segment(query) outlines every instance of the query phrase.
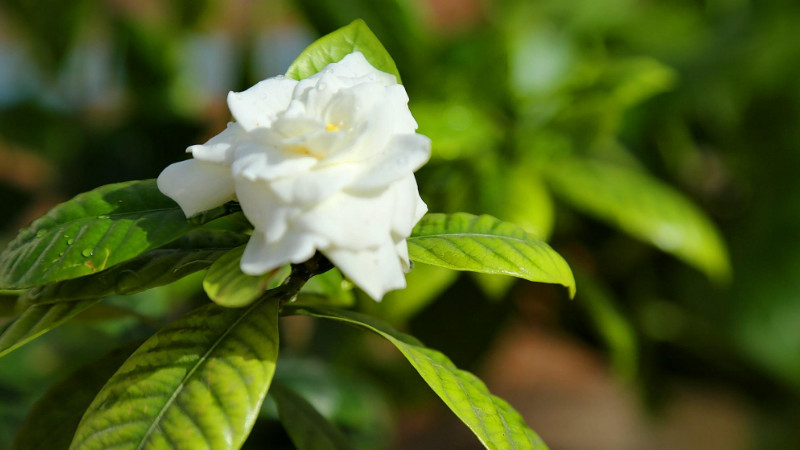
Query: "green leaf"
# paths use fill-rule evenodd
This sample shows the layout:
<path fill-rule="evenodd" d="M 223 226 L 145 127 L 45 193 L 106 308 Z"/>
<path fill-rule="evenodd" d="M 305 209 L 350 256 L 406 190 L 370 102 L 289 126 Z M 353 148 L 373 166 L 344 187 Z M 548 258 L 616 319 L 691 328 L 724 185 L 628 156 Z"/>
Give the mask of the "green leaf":
<path fill-rule="evenodd" d="M 273 376 L 278 352 L 277 310 L 280 302 L 297 293 L 286 289 L 276 289 L 269 295 L 245 309 L 230 309 L 211 304 L 194 310 L 163 329 L 150 338 L 126 361 L 95 398 L 78 426 L 71 449 L 146 448 L 197 448 L 220 449 L 240 448 L 254 423 Z"/>
<path fill-rule="evenodd" d="M 245 249 L 244 245 L 229 251 L 212 264 L 203 281 L 203 287 L 209 298 L 219 305 L 227 307 L 242 307 L 248 305 L 264 294 L 266 290 L 276 287 L 289 275 L 290 269 L 288 265 L 268 272 L 260 276 L 251 276 L 243 273 L 240 268 L 240 261 Z"/>
<path fill-rule="evenodd" d="M 399 83 L 401 81 L 399 73 L 393 60 L 381 43 L 362 19 L 356 19 L 348 25 L 320 38 L 305 49 L 290 66 L 286 73 L 288 77 L 299 80 L 307 78 L 319 72 L 327 65 L 339 61 L 352 52 L 360 51 L 375 69 L 394 75 Z"/>
<path fill-rule="evenodd" d="M 574 295 L 575 287 L 573 275 L 564 259 L 549 246 L 518 226 L 500 221 L 488 215 L 479 216 L 463 213 L 449 214 L 427 214 L 416 226 L 407 240 L 410 258 L 414 261 L 453 269 L 493 274 L 502 274 L 514 276 L 537 282 L 561 284 L 569 289 L 570 296 Z"/>
<path fill-rule="evenodd" d="M 471 373 L 460 370 L 444 355 L 437 351 L 425 347 L 413 337 L 396 331 L 387 325 L 369 316 L 353 312 L 330 308 L 287 305 L 283 310 L 284 315 L 302 315 L 338 321 L 375 332 L 388 340 L 399 349 L 433 390 L 447 405 L 473 432 L 485 447 L 491 449 L 547 449 L 546 445 L 525 423 L 523 419 L 507 402 L 491 394 L 483 383 Z"/>
<path fill-rule="evenodd" d="M 725 281 L 730 275 L 730 267 L 726 249 L 722 239 L 712 222 L 699 208 L 678 192 L 648 175 L 629 169 L 596 161 L 583 161 L 575 159 L 565 159 L 549 165 L 546 170 L 547 178 L 556 194 L 575 208 L 613 225 L 625 232 L 679 258 L 704 272 L 715 281 Z"/>
<path fill-rule="evenodd" d="M 55 207 L 22 231 L 0 256 L 0 288 L 13 289 L 26 288 L 66 280 L 96 273 L 150 250 L 160 247 L 208 221 L 227 213 L 226 207 L 219 207 L 190 220 L 186 219 L 178 205 L 159 191 L 154 179 L 107 185 L 85 193 Z"/>
<path fill-rule="evenodd" d="M 30 306 L 5 329 L 0 336 L 0 358 L 5 355 L 71 319 L 83 311 L 97 303 L 100 299 L 85 300 L 64 302 L 53 304 L 34 305 Z"/>
<path fill-rule="evenodd" d="M 288 388 L 279 383 L 275 383 L 271 388 L 269 394 L 276 402 L 280 421 L 298 450 L 316 450 L 347 449 L 354 448 L 339 430 L 329 422 L 309 403 L 303 398 Z"/>
<path fill-rule="evenodd" d="M 301 290 L 295 302 L 307 305 L 321 305 L 341 307 L 352 307 L 355 303 L 355 297 L 352 283 L 346 280 L 338 269 L 334 267 L 326 272 L 315 276 L 306 283 Z"/>
<path fill-rule="evenodd" d="M 86 365 L 48 390 L 32 407 L 14 440 L 10 450 L 47 450 L 68 448 L 80 419 L 100 389 L 138 345 L 129 345 L 113 351 L 96 362 Z"/>
<path fill-rule="evenodd" d="M 24 299 L 38 304 L 57 301 L 104 297 L 111 295 L 129 295 L 155 287 L 169 284 L 197 271 L 205 269 L 224 254 L 247 240 L 247 236 L 230 232 L 201 230 L 192 230 L 186 235 L 161 248 L 149 251 L 135 258 L 112 267 L 96 274 L 34 288 L 24 294 Z"/>

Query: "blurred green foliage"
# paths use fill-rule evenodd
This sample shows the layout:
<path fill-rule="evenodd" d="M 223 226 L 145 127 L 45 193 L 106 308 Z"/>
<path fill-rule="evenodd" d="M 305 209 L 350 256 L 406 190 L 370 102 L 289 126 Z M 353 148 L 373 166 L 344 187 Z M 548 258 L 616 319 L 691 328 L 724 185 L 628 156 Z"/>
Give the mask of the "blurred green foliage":
<path fill-rule="evenodd" d="M 0 242 L 11 240 L 19 227 L 60 201 L 106 183 L 155 177 L 164 166 L 181 158 L 181 150 L 218 132 L 229 118 L 224 94 L 281 72 L 312 39 L 362 16 L 395 59 L 422 133 L 434 139 L 432 161 L 417 174 L 421 191 L 432 212 L 490 213 L 548 239 L 578 273 L 578 295 L 572 303 L 559 293 L 557 326 L 605 352 L 620 379 L 635 385 L 654 408 L 668 397 L 670 381 L 687 380 L 720 384 L 743 394 L 759 413 L 763 431 L 756 434 L 752 448 L 775 448 L 800 440 L 795 411 L 800 400 L 800 212 L 791 200 L 800 196 L 800 126 L 800 4 L 787 0 L 685 0 L 666 2 L 623 0 L 505 0 L 463 3 L 477 12 L 457 27 L 431 15 L 421 2 L 344 0 L 227 3 L 219 0 L 72 2 L 10 0 L 0 4 Z M 150 336 L 152 322 L 170 321 L 190 306 L 204 302 L 195 280 L 135 295 L 134 301 L 106 300 L 107 309 L 83 316 L 0 361 L 0 447 L 5 447 L 43 387 L 125 342 Z M 409 287 L 376 304 L 357 298 L 358 307 L 394 322 L 466 368 L 478 363 L 511 317 L 520 314 L 527 290 L 497 278 L 459 275 L 420 265 L 409 276 Z M 325 380 L 376 413 L 360 416 L 347 406 L 319 409 L 364 445 L 374 449 L 390 427 L 385 401 L 415 403 L 423 391 L 392 361 L 368 360 L 354 350 L 370 344 L 348 331 L 317 326 L 305 342 L 295 343 L 299 368 L 320 363 L 336 375 Z M 250 439 L 286 439 L 264 411 L 264 424 Z M 12 315 L 15 292 L 0 293 L 0 321 Z M 348 377 L 358 366 L 374 376 L 355 386 Z M 399 396 L 384 388 L 402 385 Z M 309 403 L 326 403 L 313 392 Z"/>

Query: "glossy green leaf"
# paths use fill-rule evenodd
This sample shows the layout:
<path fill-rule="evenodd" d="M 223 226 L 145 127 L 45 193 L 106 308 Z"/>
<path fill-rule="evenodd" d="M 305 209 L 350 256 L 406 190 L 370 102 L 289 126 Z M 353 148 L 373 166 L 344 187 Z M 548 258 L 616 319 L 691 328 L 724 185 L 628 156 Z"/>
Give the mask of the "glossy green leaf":
<path fill-rule="evenodd" d="M 400 76 L 394 61 L 378 39 L 362 19 L 356 19 L 348 25 L 320 38 L 305 49 L 291 65 L 285 75 L 298 80 L 306 78 L 317 73 L 330 63 L 338 62 L 347 55 L 355 51 L 362 52 L 372 66 L 379 70 L 396 76 L 399 83 Z"/>
<path fill-rule="evenodd" d="M 225 214 L 226 208 L 220 207 L 187 221 L 178 205 L 159 191 L 154 179 L 107 185 L 79 195 L 55 207 L 22 231 L 0 256 L 0 288 L 14 289 L 32 287 L 93 274 L 166 244 L 205 222 Z"/>
<path fill-rule="evenodd" d="M 155 287 L 169 284 L 195 272 L 206 268 L 231 249 L 247 241 L 247 235 L 219 231 L 193 230 L 186 235 L 161 248 L 149 251 L 132 259 L 95 274 L 34 288 L 24 294 L 24 298 L 37 304 L 57 301 L 104 297 L 111 295 L 129 295 Z"/>
<path fill-rule="evenodd" d="M 537 282 L 561 284 L 568 288 L 571 296 L 574 295 L 575 287 L 574 279 L 569 267 L 562 257 L 546 244 L 516 225 L 500 221 L 488 215 L 479 216 L 463 213 L 449 214 L 427 214 L 416 226 L 407 240 L 410 258 L 414 261 L 459 270 L 464 270 L 485 273 L 510 275 Z"/>
<path fill-rule="evenodd" d="M 302 397 L 280 383 L 275 383 L 271 388 L 269 394 L 276 402 L 280 421 L 298 450 L 340 450 L 353 448 L 344 435 L 333 425 L 329 422 L 308 402 Z"/>
<path fill-rule="evenodd" d="M 396 331 L 387 325 L 369 316 L 349 311 L 329 308 L 287 305 L 283 310 L 283 314 L 288 315 L 297 314 L 338 321 L 374 332 L 387 339 L 399 349 L 433 390 L 447 405 L 473 432 L 485 447 L 491 449 L 547 449 L 541 439 L 525 423 L 523 419 L 507 402 L 491 394 L 483 383 L 471 373 L 457 369 L 446 356 L 435 350 L 427 348 L 413 337 Z"/>
<path fill-rule="evenodd" d="M 650 176 L 633 170 L 604 163 L 569 159 L 550 164 L 546 171 L 547 178 L 556 194 L 575 208 L 613 225 L 625 232 L 677 257 L 703 271 L 714 280 L 723 281 L 730 276 L 730 268 L 727 253 L 723 240 L 710 219 L 695 205 L 681 194 Z"/>
<path fill-rule="evenodd" d="M 82 419 L 70 448 L 76 450 L 119 448 L 184 448 L 235 449 L 241 446 L 254 423 L 273 376 L 278 350 L 277 314 L 279 302 L 296 293 L 277 288 L 267 297 L 252 304 L 247 309 L 231 309 L 212 304 L 194 310 L 163 329 L 145 342 L 122 366 L 99 393 Z"/>
<path fill-rule="evenodd" d="M 278 286 L 290 273 L 290 269 L 288 265 L 273 270 L 259 276 L 252 276 L 242 273 L 239 263 L 246 247 L 242 246 L 229 251 L 212 264 L 203 281 L 203 287 L 209 298 L 219 305 L 227 307 L 240 307 L 247 306 L 261 296 L 267 290 Z"/>
<path fill-rule="evenodd" d="M 68 448 L 82 416 L 98 392 L 106 382 L 138 346 L 127 345 L 112 352 L 98 360 L 83 367 L 48 390 L 32 407 L 14 439 L 10 450 L 47 450 Z"/>
<path fill-rule="evenodd" d="M 5 355 L 69 320 L 100 301 L 98 298 L 87 300 L 71 301 L 52 304 L 31 305 L 26 310 L 5 328 L 0 336 L 0 358 Z"/>

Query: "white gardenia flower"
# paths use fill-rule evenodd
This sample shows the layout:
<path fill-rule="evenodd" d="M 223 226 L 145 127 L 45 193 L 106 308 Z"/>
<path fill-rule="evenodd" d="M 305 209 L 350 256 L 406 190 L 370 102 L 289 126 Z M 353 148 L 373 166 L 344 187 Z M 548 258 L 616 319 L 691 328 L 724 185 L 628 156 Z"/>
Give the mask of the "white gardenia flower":
<path fill-rule="evenodd" d="M 319 250 L 359 287 L 377 301 L 388 291 L 405 287 L 404 273 L 410 269 L 406 239 L 427 208 L 420 198 L 413 172 L 423 165 L 430 156 L 430 139 L 415 132 L 417 125 L 408 108 L 406 91 L 394 76 L 374 69 L 360 52 L 354 52 L 309 78 L 299 81 L 279 76 L 262 81 L 242 93 L 229 93 L 227 102 L 235 120 L 222 132 L 204 144 L 188 147 L 194 158 L 168 166 L 158 177 L 158 189 L 178 203 L 187 218 L 236 198 L 255 229 L 241 260 L 242 272 L 252 275 L 259 275 L 285 264 L 305 262 Z"/>

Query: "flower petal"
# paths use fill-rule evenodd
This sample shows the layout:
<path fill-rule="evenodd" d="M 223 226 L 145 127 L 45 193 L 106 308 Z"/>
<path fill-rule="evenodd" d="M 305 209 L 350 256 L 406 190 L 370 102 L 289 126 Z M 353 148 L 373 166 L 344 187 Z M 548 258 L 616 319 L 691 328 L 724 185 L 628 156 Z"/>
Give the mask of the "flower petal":
<path fill-rule="evenodd" d="M 407 243 L 406 239 L 403 238 L 395 241 L 395 250 L 397 254 L 400 259 L 401 265 L 404 273 L 408 273 L 411 267 L 410 262 Z"/>
<path fill-rule="evenodd" d="M 298 174 L 273 180 L 269 183 L 269 187 L 276 196 L 286 203 L 307 207 L 322 202 L 331 196 L 338 193 L 342 188 L 353 180 L 359 174 L 359 168 L 351 164 L 341 164 L 312 169 Z"/>
<path fill-rule="evenodd" d="M 358 51 L 349 54 L 339 61 L 329 65 L 319 74 L 330 74 L 338 77 L 347 78 L 362 78 L 366 76 L 367 80 L 362 80 L 359 82 L 368 81 L 378 82 L 383 85 L 391 85 L 397 83 L 396 76 L 380 71 L 371 65 L 363 54 Z"/>
<path fill-rule="evenodd" d="M 227 99 L 228 105 L 234 118 L 247 132 L 260 127 L 269 127 L 276 117 L 278 113 L 284 111 L 289 105 L 294 89 L 298 82 L 292 79 L 281 76 L 277 76 L 262 81 L 241 93 L 229 92 Z"/>
<path fill-rule="evenodd" d="M 236 178 L 235 183 L 236 194 L 245 215 L 255 228 L 262 233 L 268 242 L 274 242 L 283 238 L 288 229 L 290 219 L 302 211 L 300 207 L 284 202 L 272 193 L 268 186 L 268 182 L 261 180 L 250 180 L 243 178 Z"/>
<path fill-rule="evenodd" d="M 419 196 L 417 184 L 413 175 L 409 175 L 393 183 L 391 188 L 395 194 L 395 206 L 393 212 L 392 223 L 391 227 L 393 236 L 397 239 L 405 240 L 410 235 L 413 228 L 427 211 L 427 205 L 423 202 Z"/>
<path fill-rule="evenodd" d="M 271 146 L 262 146 L 253 142 L 245 142 L 237 147 L 236 159 L 232 166 L 232 172 L 235 177 L 241 177 L 251 180 L 271 180 L 283 177 L 294 176 L 308 171 L 317 164 L 317 159 L 312 156 L 300 154 L 288 154 L 282 150 Z"/>
<path fill-rule="evenodd" d="M 237 144 L 247 137 L 243 129 L 239 124 L 230 122 L 225 130 L 208 140 L 205 144 L 199 145 L 193 145 L 187 148 L 187 152 L 191 153 L 195 159 L 215 163 L 230 165 L 234 159 L 234 151 Z"/>
<path fill-rule="evenodd" d="M 395 204 L 394 193 L 388 189 L 370 196 L 356 196 L 343 193 L 337 193 L 309 210 L 297 215 L 293 222 L 294 227 L 310 233 L 315 233 L 326 238 L 332 245 L 353 250 L 357 250 L 378 246 L 390 237 L 391 221 Z"/>
<path fill-rule="evenodd" d="M 383 188 L 403 177 L 410 175 L 427 162 L 430 157 L 431 147 L 431 139 L 419 134 L 396 135 L 390 142 L 387 148 L 381 153 L 364 161 L 362 165 L 363 171 L 355 180 L 346 187 L 347 191 L 360 192 Z"/>
<path fill-rule="evenodd" d="M 413 133 L 417 130 L 418 126 L 417 122 L 413 117 L 410 110 L 407 106 L 409 100 L 408 95 L 403 85 L 392 85 L 386 87 L 383 101 L 394 106 L 392 110 L 396 113 L 391 123 L 394 125 L 394 134 L 400 134 Z"/>
<path fill-rule="evenodd" d="M 192 159 L 172 164 L 163 170 L 157 180 L 157 185 L 160 191 L 177 202 L 183 211 L 187 218 L 199 213 L 221 205 L 234 198 L 234 184 L 229 167 L 222 165 Z"/>
<path fill-rule="evenodd" d="M 395 244 L 391 241 L 387 241 L 376 249 L 365 249 L 356 251 L 340 248 L 321 249 L 322 253 L 356 285 L 376 301 L 380 300 L 387 291 L 404 288 L 406 284 L 401 260 L 395 249 Z"/>
<path fill-rule="evenodd" d="M 312 257 L 316 251 L 317 239 L 312 235 L 294 232 L 287 233 L 282 239 L 269 243 L 263 233 L 256 229 L 248 242 L 240 262 L 241 271 L 249 275 L 260 275 L 288 263 L 300 263 L 306 261 Z"/>

